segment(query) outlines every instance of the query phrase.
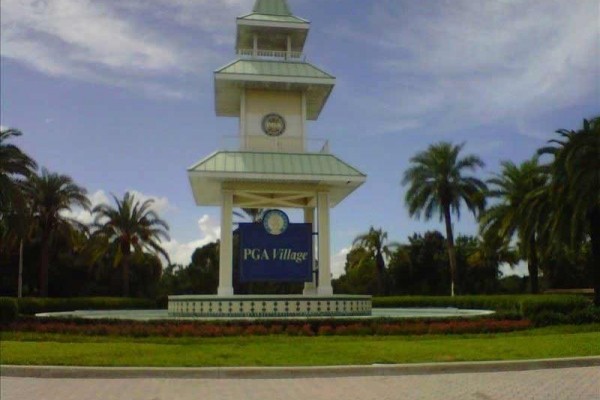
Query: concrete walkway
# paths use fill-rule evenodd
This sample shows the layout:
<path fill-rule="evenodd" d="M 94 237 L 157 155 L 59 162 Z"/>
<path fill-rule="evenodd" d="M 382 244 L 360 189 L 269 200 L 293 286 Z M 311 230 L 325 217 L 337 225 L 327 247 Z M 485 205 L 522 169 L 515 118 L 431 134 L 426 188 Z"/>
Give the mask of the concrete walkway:
<path fill-rule="evenodd" d="M 149 400 L 234 399 L 239 400 L 302 399 L 321 400 L 342 399 L 379 400 L 383 399 L 508 400 L 554 399 L 561 400 L 600 400 L 600 357 L 524 361 L 459 363 L 411 364 L 407 365 L 342 367 L 292 368 L 207 368 L 193 369 L 27 367 L 4 366 L 0 367 L 0 399 L 5 400 Z"/>

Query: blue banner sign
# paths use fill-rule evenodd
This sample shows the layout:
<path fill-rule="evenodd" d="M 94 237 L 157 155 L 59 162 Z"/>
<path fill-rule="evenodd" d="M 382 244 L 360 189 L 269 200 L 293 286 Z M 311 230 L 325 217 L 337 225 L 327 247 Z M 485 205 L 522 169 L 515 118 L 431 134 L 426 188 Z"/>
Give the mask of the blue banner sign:
<path fill-rule="evenodd" d="M 312 282 L 312 224 L 300 224 L 285 223 L 285 230 L 275 229 L 276 235 L 266 224 L 256 223 L 240 223 L 238 231 L 240 240 L 240 282 Z"/>

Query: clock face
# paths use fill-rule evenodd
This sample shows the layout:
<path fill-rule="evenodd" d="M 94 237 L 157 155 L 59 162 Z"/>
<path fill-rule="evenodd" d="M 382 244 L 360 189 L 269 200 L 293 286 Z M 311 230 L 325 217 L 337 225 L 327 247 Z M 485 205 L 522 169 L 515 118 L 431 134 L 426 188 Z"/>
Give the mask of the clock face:
<path fill-rule="evenodd" d="M 262 127 L 263 131 L 266 135 L 276 137 L 281 135 L 285 132 L 286 126 L 285 119 L 279 114 L 272 113 L 265 116 L 262 121 Z"/>

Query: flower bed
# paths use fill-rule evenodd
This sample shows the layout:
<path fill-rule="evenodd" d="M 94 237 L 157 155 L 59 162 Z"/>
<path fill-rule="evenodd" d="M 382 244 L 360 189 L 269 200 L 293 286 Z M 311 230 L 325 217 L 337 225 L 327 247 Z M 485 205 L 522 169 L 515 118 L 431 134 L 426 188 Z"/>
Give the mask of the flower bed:
<path fill-rule="evenodd" d="M 507 320 L 485 319 L 471 320 L 389 321 L 385 320 L 375 321 L 339 321 L 329 320 L 305 322 L 286 322 L 282 321 L 265 323 L 211 323 L 189 322 L 126 322 L 120 321 L 100 322 L 47 320 L 43 321 L 30 319 L 18 321 L 6 326 L 5 331 L 51 334 L 72 334 L 90 336 L 161 337 L 209 337 L 283 335 L 298 336 L 359 335 L 415 335 L 438 334 L 468 334 L 506 332 L 527 329 L 533 326 L 529 320 Z"/>

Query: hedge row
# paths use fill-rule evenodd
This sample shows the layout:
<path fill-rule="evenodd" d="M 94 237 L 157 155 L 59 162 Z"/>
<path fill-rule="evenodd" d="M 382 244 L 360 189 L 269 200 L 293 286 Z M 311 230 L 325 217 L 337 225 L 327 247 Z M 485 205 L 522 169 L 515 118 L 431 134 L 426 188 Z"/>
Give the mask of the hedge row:
<path fill-rule="evenodd" d="M 17 318 L 18 312 L 18 308 L 17 301 L 12 298 L 0 298 L 0 324 L 5 324 L 13 321 Z"/>
<path fill-rule="evenodd" d="M 378 308 L 450 307 L 454 307 L 462 309 L 487 309 L 496 311 L 495 319 L 529 319 L 537 326 L 567 323 L 583 323 L 600 322 L 600 311 L 591 306 L 591 300 L 582 296 L 568 295 L 497 295 L 495 296 L 460 296 L 454 297 L 412 296 L 373 298 L 373 307 Z M 5 324 L 15 319 L 18 314 L 27 315 L 34 315 L 38 313 L 83 310 L 151 309 L 159 308 L 155 300 L 120 298 L 27 298 L 18 299 L 10 298 L 0 298 L 0 323 Z"/>
<path fill-rule="evenodd" d="M 482 309 L 493 310 L 499 313 L 517 314 L 525 318 L 531 318 L 543 312 L 551 312 L 561 314 L 567 314 L 579 310 L 587 309 L 592 304 L 591 300 L 583 296 L 573 295 L 496 295 L 480 296 L 458 296 L 454 297 L 444 296 L 411 296 L 389 297 L 377 297 L 373 299 L 373 308 L 403 308 L 426 307 L 453 307 L 461 309 Z"/>
<path fill-rule="evenodd" d="M 23 315 L 34 315 L 38 313 L 59 312 L 81 310 L 108 310 L 131 309 L 156 309 L 157 305 L 155 300 L 132 298 L 118 298 L 92 297 L 90 298 L 29 298 L 11 299 L 17 302 L 18 312 Z"/>

